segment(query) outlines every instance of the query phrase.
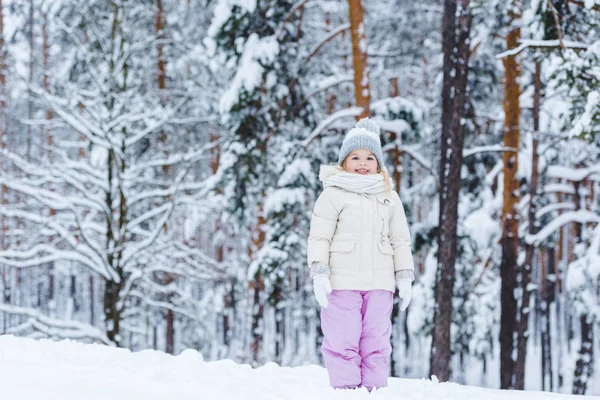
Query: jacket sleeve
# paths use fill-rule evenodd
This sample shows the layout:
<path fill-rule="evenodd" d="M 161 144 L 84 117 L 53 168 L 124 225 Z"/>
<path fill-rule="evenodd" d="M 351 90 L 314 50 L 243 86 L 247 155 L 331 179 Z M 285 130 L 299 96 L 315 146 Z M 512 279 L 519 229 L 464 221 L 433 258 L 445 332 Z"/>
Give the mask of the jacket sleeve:
<path fill-rule="evenodd" d="M 307 250 L 308 266 L 310 267 L 313 262 L 320 262 L 325 265 L 329 265 L 329 253 L 331 241 L 337 226 L 339 211 L 334 205 L 331 198 L 331 190 L 325 189 L 318 198 L 315 204 L 311 219 Z"/>
<path fill-rule="evenodd" d="M 411 240 L 408 223 L 402 203 L 398 195 L 395 191 L 392 191 L 392 195 L 394 199 L 395 208 L 394 208 L 390 222 L 389 238 L 394 250 L 394 267 L 395 271 L 406 270 L 414 271 L 414 263 L 411 248 Z"/>

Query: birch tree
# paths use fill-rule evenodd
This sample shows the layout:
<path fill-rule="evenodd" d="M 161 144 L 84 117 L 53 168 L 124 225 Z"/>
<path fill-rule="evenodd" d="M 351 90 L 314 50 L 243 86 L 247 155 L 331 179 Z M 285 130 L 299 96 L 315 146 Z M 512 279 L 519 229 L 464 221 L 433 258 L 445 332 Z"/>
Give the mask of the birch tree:
<path fill-rule="evenodd" d="M 62 9 L 61 20 L 71 23 L 68 36 L 75 53 L 53 67 L 77 70 L 68 81 L 50 81 L 51 90 L 33 86 L 32 90 L 43 100 L 54 115 L 51 126 L 62 128 L 52 141 L 53 161 L 40 164 L 29 162 L 13 153 L 5 153 L 6 158 L 25 175 L 24 179 L 1 178 L 1 183 L 33 200 L 46 209 L 55 209 L 55 213 L 46 217 L 29 208 L 11 207 L 3 210 L 4 215 L 21 218 L 40 227 L 40 238 L 32 238 L 21 247 L 2 251 L 0 261 L 14 268 L 27 268 L 52 262 L 58 265 L 73 264 L 91 271 L 103 280 L 104 327 L 108 341 L 117 345 L 127 343 L 123 332 L 145 334 L 139 312 L 144 309 L 170 309 L 195 321 L 199 318 L 188 293 L 191 287 L 171 284 L 161 277 L 184 275 L 191 281 L 227 279 L 223 268 L 211 258 L 181 242 L 178 231 L 164 229 L 186 204 L 198 201 L 198 193 L 203 184 L 189 180 L 189 171 L 206 156 L 208 144 L 156 155 L 152 150 L 158 143 L 161 130 L 173 125 L 189 96 L 185 91 L 172 92 L 165 103 L 161 104 L 145 67 L 145 53 L 155 46 L 156 36 L 151 24 L 142 24 L 154 15 L 142 5 L 132 8 L 123 2 L 114 2 L 109 6 L 93 2 Z M 178 298 L 168 303 L 152 300 L 153 293 Z M 73 154 L 72 148 L 90 150 L 90 158 L 80 159 L 78 153 Z M 163 176 L 164 167 L 174 172 L 171 180 Z M 78 142 L 79 135 L 86 139 Z M 51 188 L 60 189 L 60 194 Z"/>

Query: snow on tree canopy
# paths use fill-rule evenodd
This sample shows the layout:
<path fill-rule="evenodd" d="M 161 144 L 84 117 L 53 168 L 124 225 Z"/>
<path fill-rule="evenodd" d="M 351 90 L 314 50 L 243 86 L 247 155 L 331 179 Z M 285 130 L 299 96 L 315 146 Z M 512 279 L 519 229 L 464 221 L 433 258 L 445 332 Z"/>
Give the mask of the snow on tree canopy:
<path fill-rule="evenodd" d="M 229 88 L 223 95 L 220 102 L 220 112 L 224 115 L 228 113 L 235 104 L 237 104 L 243 92 L 251 93 L 263 83 L 263 75 L 265 71 L 263 64 L 269 64 L 273 62 L 279 52 L 279 45 L 275 37 L 270 37 L 259 38 L 258 34 L 252 33 L 244 45 L 244 49 L 241 56 L 235 76 L 231 82 Z"/>
<path fill-rule="evenodd" d="M 214 14 L 212 22 L 208 30 L 208 36 L 214 37 L 223 26 L 227 20 L 231 17 L 231 9 L 236 6 L 241 8 L 245 10 L 249 13 L 251 13 L 255 10 L 256 6 L 256 0 L 219 0 L 214 10 Z"/>

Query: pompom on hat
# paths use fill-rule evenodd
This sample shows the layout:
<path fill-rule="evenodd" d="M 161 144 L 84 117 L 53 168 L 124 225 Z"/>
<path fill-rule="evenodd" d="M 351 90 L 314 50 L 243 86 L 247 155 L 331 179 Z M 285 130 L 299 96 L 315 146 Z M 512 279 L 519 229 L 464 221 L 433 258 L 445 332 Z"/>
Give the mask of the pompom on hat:
<path fill-rule="evenodd" d="M 348 155 L 353 151 L 357 149 L 366 149 L 372 152 L 377 160 L 379 169 L 382 170 L 386 170 L 383 160 L 383 156 L 380 137 L 380 128 L 374 121 L 368 118 L 363 118 L 357 122 L 354 128 L 353 128 L 346 134 L 339 152 L 338 163 L 341 166 Z"/>

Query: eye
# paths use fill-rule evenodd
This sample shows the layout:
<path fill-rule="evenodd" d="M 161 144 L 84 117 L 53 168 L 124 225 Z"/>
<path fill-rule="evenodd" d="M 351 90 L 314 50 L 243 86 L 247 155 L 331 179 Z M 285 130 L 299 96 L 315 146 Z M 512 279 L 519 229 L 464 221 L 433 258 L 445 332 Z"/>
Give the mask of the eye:
<path fill-rule="evenodd" d="M 375 159 L 372 157 L 368 157 L 369 162 L 370 161 L 373 161 Z"/>
<path fill-rule="evenodd" d="M 352 156 L 352 160 L 358 160 L 358 156 L 354 156 L 353 158 Z"/>

